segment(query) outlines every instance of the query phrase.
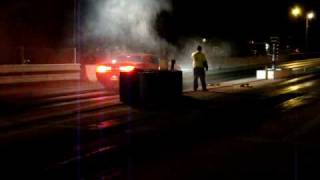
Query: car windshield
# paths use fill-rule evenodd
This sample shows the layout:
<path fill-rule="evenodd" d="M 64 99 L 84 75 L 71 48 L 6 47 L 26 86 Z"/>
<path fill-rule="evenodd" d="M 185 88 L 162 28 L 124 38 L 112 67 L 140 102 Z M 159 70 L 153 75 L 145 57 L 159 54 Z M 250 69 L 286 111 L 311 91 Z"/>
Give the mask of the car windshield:
<path fill-rule="evenodd" d="M 143 56 L 133 55 L 120 55 L 122 56 L 117 56 L 113 59 L 115 59 L 119 61 L 124 61 L 139 62 L 143 62 Z"/>

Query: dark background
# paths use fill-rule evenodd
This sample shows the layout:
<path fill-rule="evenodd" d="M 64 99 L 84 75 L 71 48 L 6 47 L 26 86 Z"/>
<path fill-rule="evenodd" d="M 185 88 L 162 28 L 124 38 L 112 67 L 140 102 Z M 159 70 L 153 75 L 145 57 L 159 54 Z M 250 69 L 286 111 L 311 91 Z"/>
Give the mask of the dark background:
<path fill-rule="evenodd" d="M 305 22 L 303 18 L 295 19 L 289 16 L 290 7 L 297 3 L 304 7 L 307 10 L 311 9 L 320 14 L 320 2 L 310 0 L 298 1 L 280 0 L 250 1 L 246 0 L 240 1 L 233 1 L 229 0 L 217 1 L 203 0 L 191 1 L 171 0 L 173 8 L 171 12 L 162 12 L 158 18 L 155 27 L 160 35 L 172 43 L 177 43 L 182 37 L 203 36 L 209 38 L 217 38 L 233 42 L 237 44 L 246 43 L 250 40 L 261 41 L 268 41 L 271 36 L 279 36 L 283 44 L 290 44 L 297 47 L 303 47 L 304 43 Z M 17 46 L 23 45 L 37 47 L 73 47 L 74 19 L 74 0 L 30 0 L 26 1 L 22 0 L 2 0 L 0 3 L 0 47 Z M 310 49 L 317 52 L 320 48 L 319 42 L 320 38 L 319 31 L 319 19 L 314 19 L 310 25 Z M 94 1 L 88 1 L 82 0 L 81 7 L 82 16 L 85 16 L 86 8 L 86 3 L 94 3 Z"/>
<path fill-rule="evenodd" d="M 312 10 L 320 14 L 320 1 L 301 1 L 297 2 L 285 0 L 251 1 L 247 0 L 239 1 L 233 1 L 229 0 L 217 1 L 202 0 L 194 1 L 182 2 L 178 0 L 173 0 L 173 9 L 172 16 L 174 20 L 170 24 L 176 24 L 175 33 L 177 34 L 195 35 L 200 34 L 207 37 L 216 37 L 239 43 L 247 42 L 248 40 L 263 41 L 268 41 L 271 36 L 279 36 L 283 44 L 289 43 L 293 46 L 304 47 L 305 27 L 305 20 L 301 17 L 297 19 L 290 17 L 290 9 L 296 4 L 298 4 L 306 10 Z M 319 19 L 315 19 L 310 24 L 309 35 L 310 49 L 315 50 L 319 49 L 319 43 L 320 38 L 319 33 Z"/>

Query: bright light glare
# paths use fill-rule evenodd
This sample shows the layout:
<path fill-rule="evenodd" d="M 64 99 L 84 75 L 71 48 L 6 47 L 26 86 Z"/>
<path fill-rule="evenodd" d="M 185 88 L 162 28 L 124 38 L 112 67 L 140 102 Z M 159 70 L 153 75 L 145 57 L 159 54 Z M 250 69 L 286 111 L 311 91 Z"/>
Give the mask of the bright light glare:
<path fill-rule="evenodd" d="M 203 40 L 203 43 L 206 43 L 207 39 L 205 38 L 203 38 L 202 42 Z"/>
<path fill-rule="evenodd" d="M 112 68 L 108 66 L 101 65 L 97 67 L 96 70 L 98 73 L 105 73 L 109 71 L 111 71 Z"/>
<path fill-rule="evenodd" d="M 270 46 L 268 43 L 265 43 L 265 49 L 268 50 L 269 50 Z"/>
<path fill-rule="evenodd" d="M 313 12 L 309 12 L 307 15 L 308 20 L 309 19 L 313 19 L 315 17 L 315 13 Z"/>
<path fill-rule="evenodd" d="M 297 6 L 295 7 L 291 10 L 291 14 L 296 17 L 300 16 L 302 12 L 301 8 Z"/>
<path fill-rule="evenodd" d="M 289 87 L 284 90 L 284 93 L 292 92 L 293 91 L 297 91 L 301 89 L 305 89 L 310 87 L 314 85 L 314 82 L 305 82 L 305 83 L 297 85 L 294 85 Z"/>
<path fill-rule="evenodd" d="M 182 68 L 180 69 L 184 72 L 191 72 L 193 70 L 190 68 Z"/>
<path fill-rule="evenodd" d="M 122 72 L 130 72 L 134 70 L 136 68 L 133 66 L 122 66 L 118 69 Z"/>
<path fill-rule="evenodd" d="M 112 64 L 116 64 L 117 62 L 116 58 L 115 60 L 114 58 L 112 61 Z"/>

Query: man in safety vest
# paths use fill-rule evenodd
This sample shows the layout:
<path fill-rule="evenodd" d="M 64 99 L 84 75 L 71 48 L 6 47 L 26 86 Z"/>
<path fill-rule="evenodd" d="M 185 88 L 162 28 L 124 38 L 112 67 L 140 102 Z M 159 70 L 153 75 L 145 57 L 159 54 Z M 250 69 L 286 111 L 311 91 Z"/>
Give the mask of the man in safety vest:
<path fill-rule="evenodd" d="M 198 46 L 196 52 L 192 53 L 193 64 L 194 78 L 194 91 L 197 91 L 198 87 L 198 78 L 200 78 L 201 82 L 203 92 L 204 91 L 208 91 L 206 86 L 205 71 L 205 70 L 208 71 L 208 66 L 207 59 L 205 55 L 202 51 L 202 47 L 200 46 Z"/>

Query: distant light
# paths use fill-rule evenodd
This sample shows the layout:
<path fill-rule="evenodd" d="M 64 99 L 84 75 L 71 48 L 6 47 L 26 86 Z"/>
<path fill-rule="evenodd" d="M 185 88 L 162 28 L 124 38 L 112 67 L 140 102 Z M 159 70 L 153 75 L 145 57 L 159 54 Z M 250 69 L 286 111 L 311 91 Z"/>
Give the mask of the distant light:
<path fill-rule="evenodd" d="M 314 18 L 315 17 L 315 13 L 314 12 L 310 12 L 307 14 L 307 18 L 310 20 Z"/>
<path fill-rule="evenodd" d="M 114 58 L 112 61 L 112 64 L 116 64 L 117 62 L 116 58 L 115 60 Z"/>
<path fill-rule="evenodd" d="M 300 16 L 302 13 L 302 11 L 300 7 L 296 6 L 291 10 L 291 14 L 296 17 Z"/>
<path fill-rule="evenodd" d="M 265 49 L 268 51 L 270 47 L 271 46 L 267 43 L 265 43 Z"/>
<path fill-rule="evenodd" d="M 206 43 L 207 41 L 206 37 L 205 39 L 204 37 L 202 40 L 203 43 Z"/>

